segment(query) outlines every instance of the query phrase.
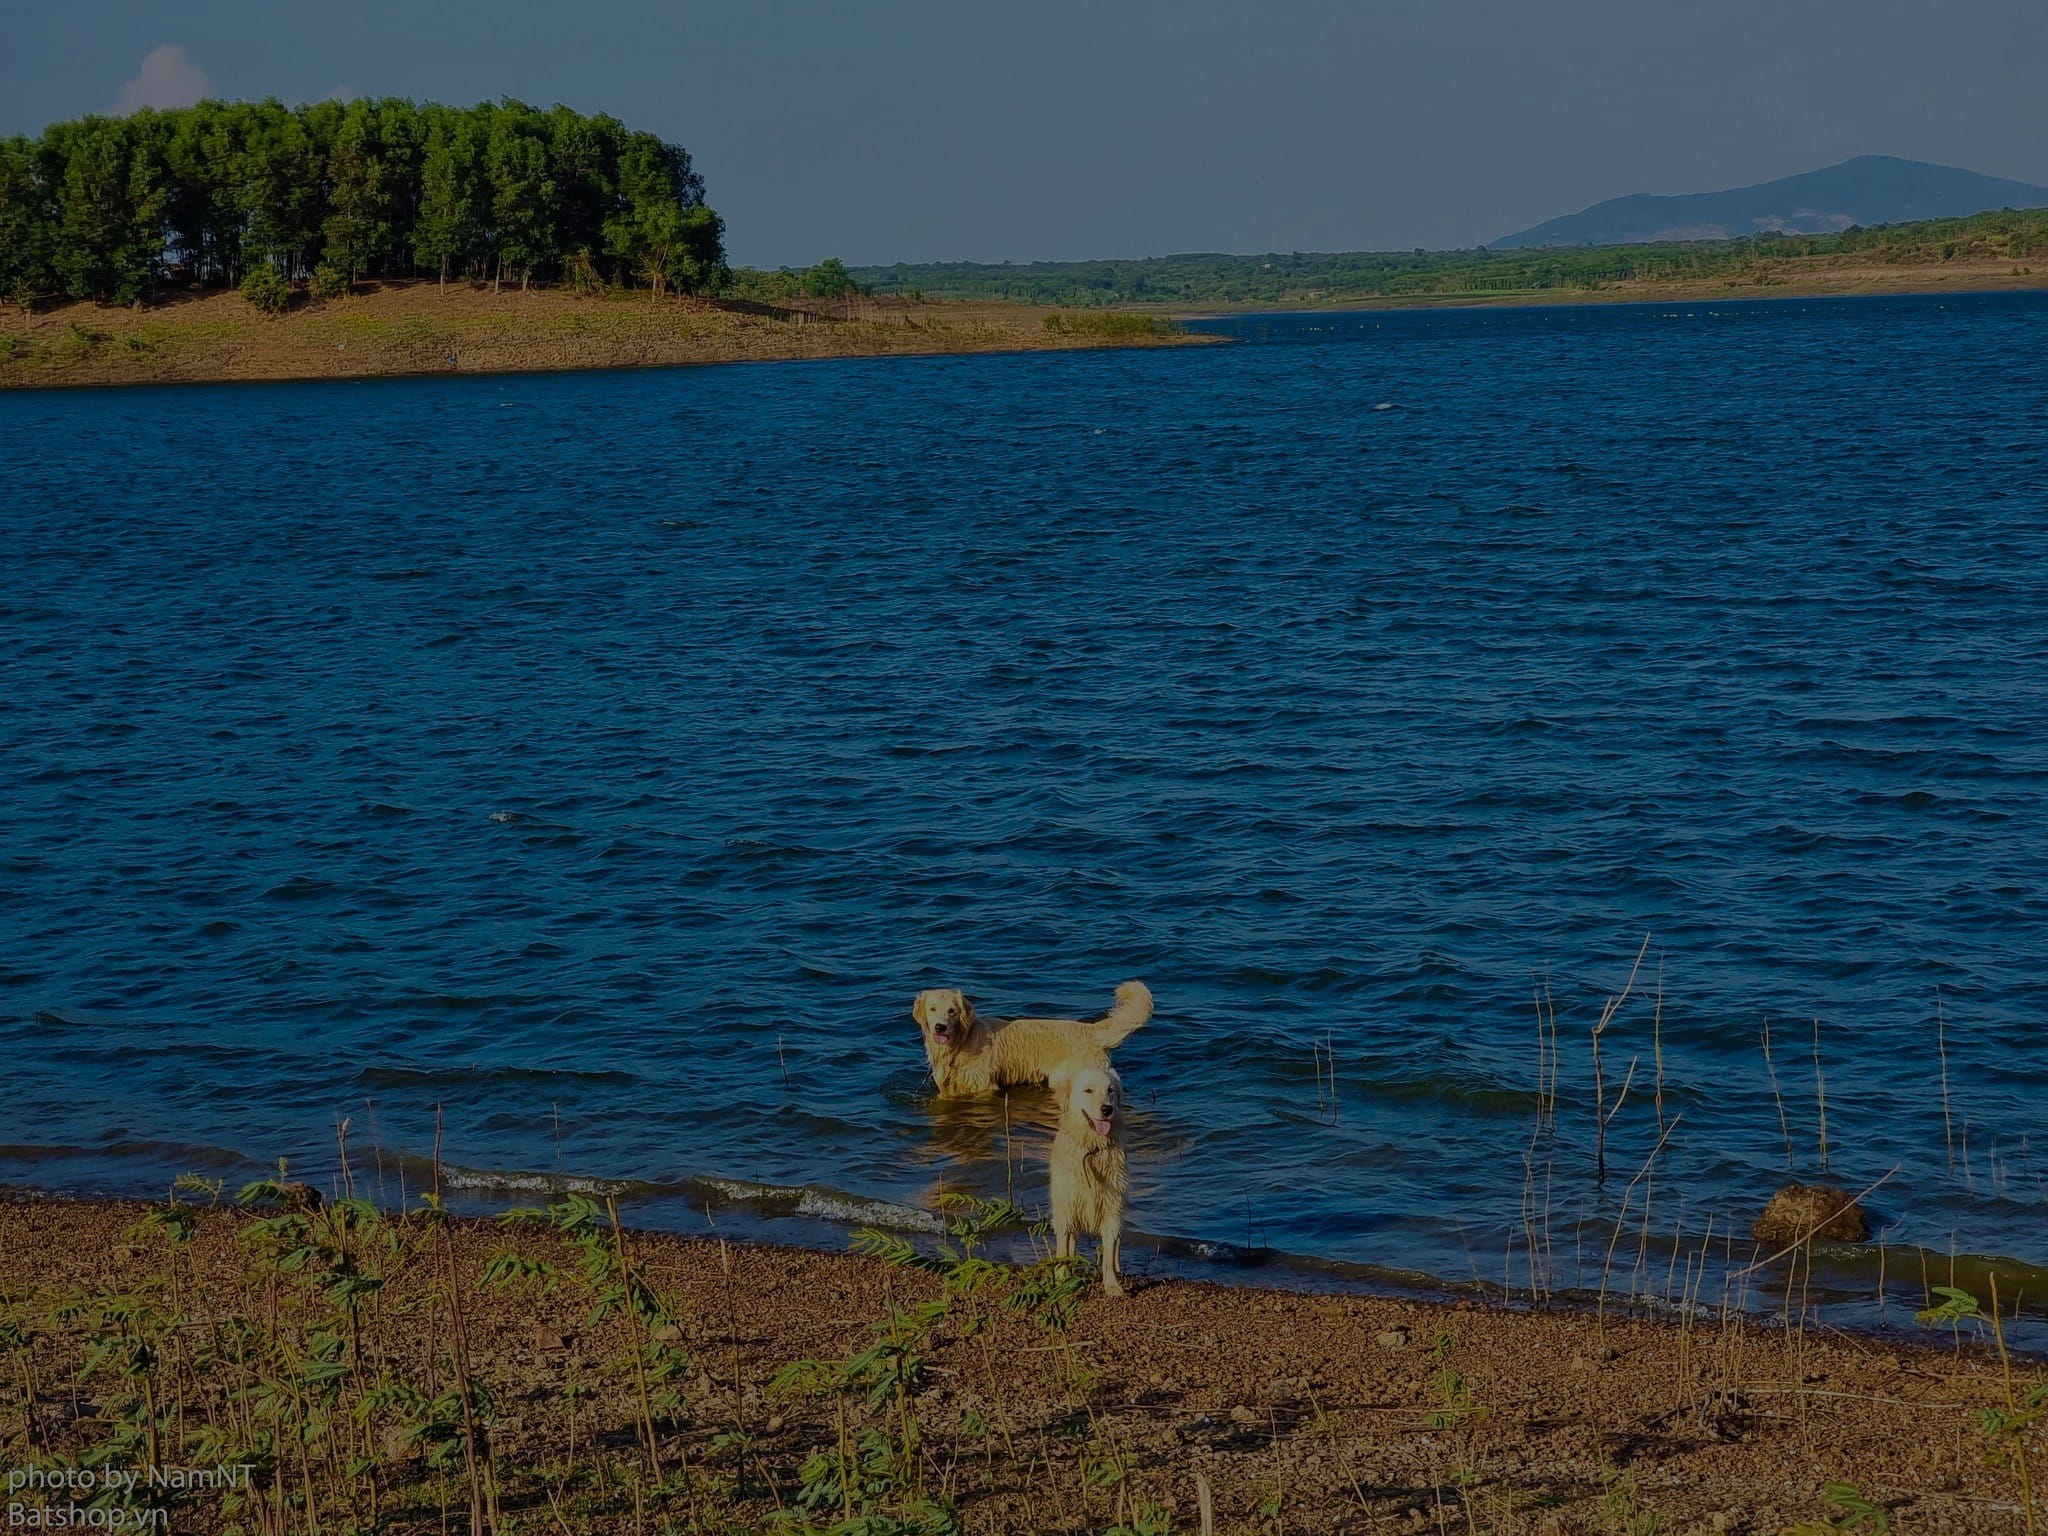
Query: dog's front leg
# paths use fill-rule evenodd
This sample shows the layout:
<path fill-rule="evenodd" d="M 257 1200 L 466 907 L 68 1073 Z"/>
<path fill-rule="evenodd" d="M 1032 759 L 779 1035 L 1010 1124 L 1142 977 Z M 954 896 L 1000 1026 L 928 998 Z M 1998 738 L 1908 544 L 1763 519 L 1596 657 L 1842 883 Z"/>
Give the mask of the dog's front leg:
<path fill-rule="evenodd" d="M 1121 1224 L 1119 1219 L 1112 1217 L 1103 1222 L 1101 1232 L 1101 1264 L 1105 1294 L 1119 1298 L 1125 1294 L 1119 1279 L 1120 1236 Z"/>

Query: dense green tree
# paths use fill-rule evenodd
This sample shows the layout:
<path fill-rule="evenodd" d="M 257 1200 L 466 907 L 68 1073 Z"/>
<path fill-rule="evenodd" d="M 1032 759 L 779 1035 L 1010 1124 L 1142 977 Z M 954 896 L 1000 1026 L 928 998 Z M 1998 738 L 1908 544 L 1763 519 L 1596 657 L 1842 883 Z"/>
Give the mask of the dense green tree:
<path fill-rule="evenodd" d="M 811 297 L 832 298 L 842 297 L 855 290 L 855 285 L 844 264 L 838 257 L 832 257 L 805 271 L 803 275 L 803 289 Z"/>
<path fill-rule="evenodd" d="M 629 135 L 619 150 L 619 198 L 605 229 L 606 247 L 659 296 L 672 287 L 687 293 L 721 285 L 727 273 L 723 255 L 722 222 L 702 201 L 702 187 L 685 152 L 648 134 Z"/>
<path fill-rule="evenodd" d="M 322 270 L 351 281 L 366 276 L 517 277 L 524 285 L 572 274 L 579 283 L 598 280 L 597 262 L 607 258 L 617 281 L 644 281 L 657 290 L 703 291 L 726 281 L 721 225 L 684 150 L 607 117 L 507 101 L 464 109 L 388 98 L 307 104 L 207 101 L 188 108 L 52 124 L 40 137 L 0 140 L 0 296 L 27 298 L 54 293 L 119 302 L 144 300 L 164 278 L 237 287 L 261 267 L 288 281 Z"/>
<path fill-rule="evenodd" d="M 491 193 L 491 224 L 495 237 L 497 264 L 493 282 L 501 280 L 507 268 L 520 276 L 522 289 L 529 285 L 537 270 L 549 264 L 560 252 L 557 240 L 559 201 L 543 123 L 528 108 L 510 102 L 494 119 L 485 160 Z"/>
<path fill-rule="evenodd" d="M 35 142 L 21 136 L 0 140 L 0 298 L 23 305 L 58 287 L 52 260 L 52 237 L 56 222 L 55 210 L 48 193 L 41 155 Z"/>
<path fill-rule="evenodd" d="M 303 114 L 286 111 L 270 100 L 255 119 L 247 149 L 243 201 L 245 220 L 245 256 L 251 264 L 260 257 L 278 263 L 291 273 L 308 269 L 317 258 L 323 215 L 324 157 Z"/>
<path fill-rule="evenodd" d="M 148 297 L 164 258 L 163 220 L 168 208 L 165 177 L 153 154 L 144 113 L 134 120 L 93 117 L 55 127 L 44 138 L 57 137 L 53 147 L 63 167 L 57 198 L 51 264 L 64 292 L 73 297 L 132 304 Z"/>
<path fill-rule="evenodd" d="M 412 245 L 416 261 L 435 272 L 444 288 L 452 270 L 466 270 L 479 255 L 485 226 L 480 207 L 480 141 L 472 123 L 460 114 L 440 113 L 430 128 L 422 161 L 420 198 Z"/>
<path fill-rule="evenodd" d="M 385 215 L 388 193 L 374 107 L 364 99 L 351 102 L 327 153 L 327 215 L 322 224 L 323 259 L 353 281 L 371 266 L 391 239 L 391 228 Z"/>

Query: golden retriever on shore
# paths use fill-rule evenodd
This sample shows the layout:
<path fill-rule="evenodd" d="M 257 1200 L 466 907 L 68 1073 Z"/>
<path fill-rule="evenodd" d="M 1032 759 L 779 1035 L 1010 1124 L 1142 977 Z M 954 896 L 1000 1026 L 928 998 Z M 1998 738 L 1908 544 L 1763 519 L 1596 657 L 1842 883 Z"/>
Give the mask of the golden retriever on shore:
<path fill-rule="evenodd" d="M 1143 981 L 1131 980 L 1118 987 L 1113 1008 L 1096 1022 L 1045 1018 L 983 1019 L 962 991 L 930 988 L 915 997 L 911 1011 L 921 1030 L 932 1075 L 942 1096 L 984 1095 L 1006 1086 L 1047 1082 L 1053 1069 L 1071 1058 L 1079 1065 L 1107 1066 L 1107 1053 L 1151 1018 L 1153 997 Z"/>
<path fill-rule="evenodd" d="M 1122 1297 L 1118 1266 L 1123 1211 L 1128 1182 L 1127 1158 L 1117 1126 L 1123 1091 L 1117 1072 L 1106 1066 L 1076 1066 L 1068 1062 L 1055 1071 L 1051 1084 L 1063 1103 L 1061 1117 L 1050 1155 L 1050 1203 L 1058 1256 L 1074 1257 L 1080 1233 L 1100 1235 L 1100 1268 L 1106 1295 Z"/>

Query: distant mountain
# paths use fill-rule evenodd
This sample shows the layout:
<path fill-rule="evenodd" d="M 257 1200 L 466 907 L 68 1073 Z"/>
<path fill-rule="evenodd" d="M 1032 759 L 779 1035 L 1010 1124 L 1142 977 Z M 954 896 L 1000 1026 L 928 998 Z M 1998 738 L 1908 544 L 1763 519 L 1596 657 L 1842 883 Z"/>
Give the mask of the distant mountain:
<path fill-rule="evenodd" d="M 1886 156 L 1860 156 L 1824 169 L 1729 191 L 1669 196 L 1638 194 L 1606 200 L 1574 215 L 1556 218 L 1491 243 L 1493 249 L 1729 239 L 1763 232 L 1826 233 L 1846 228 L 1933 218 L 1962 217 L 1992 209 L 2048 207 L 2048 188 L 1982 175 L 1967 170 Z"/>

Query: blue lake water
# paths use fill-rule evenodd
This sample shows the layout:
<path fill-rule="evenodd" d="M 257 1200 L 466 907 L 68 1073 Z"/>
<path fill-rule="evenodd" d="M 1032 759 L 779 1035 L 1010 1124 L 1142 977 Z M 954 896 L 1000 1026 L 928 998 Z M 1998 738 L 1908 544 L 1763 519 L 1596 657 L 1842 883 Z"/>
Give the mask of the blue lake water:
<path fill-rule="evenodd" d="M 1097 1013 L 1127 975 L 1150 981 L 1160 1012 L 1119 1054 L 1134 1097 L 1135 1226 L 1304 1269 L 1322 1261 L 1528 1285 L 1530 1234 L 1549 1283 L 1595 1285 L 1617 1217 L 1628 1288 L 1682 1290 L 1711 1219 L 1717 1266 L 1775 1184 L 1820 1176 L 1823 1077 L 1828 1177 L 1871 1196 L 1891 1249 L 2048 1259 L 2048 296 L 2016 295 L 1251 317 L 1204 323 L 1238 344 L 1189 349 L 0 396 L 0 847 L 0 1181 L 140 1192 L 187 1168 L 233 1179 L 281 1156 L 330 1179 L 345 1117 L 359 1178 L 416 1188 L 433 1148 L 481 1200 L 536 1172 L 617 1180 L 640 1219 L 842 1241 L 836 1192 L 916 1208 L 949 1185 L 1041 1197 L 1044 1104 L 934 1105 L 907 1002 L 924 985 L 962 985 L 991 1012 Z M 1649 936 L 1642 974 L 1605 1036 L 1608 1180 L 1594 1178 L 1589 1030 Z M 1557 1123 L 1531 1144 L 1542 1072 L 1536 996 L 1547 984 L 1560 1044 Z M 1870 1264 L 1840 1255 L 1830 1295 L 1875 1295 Z"/>

